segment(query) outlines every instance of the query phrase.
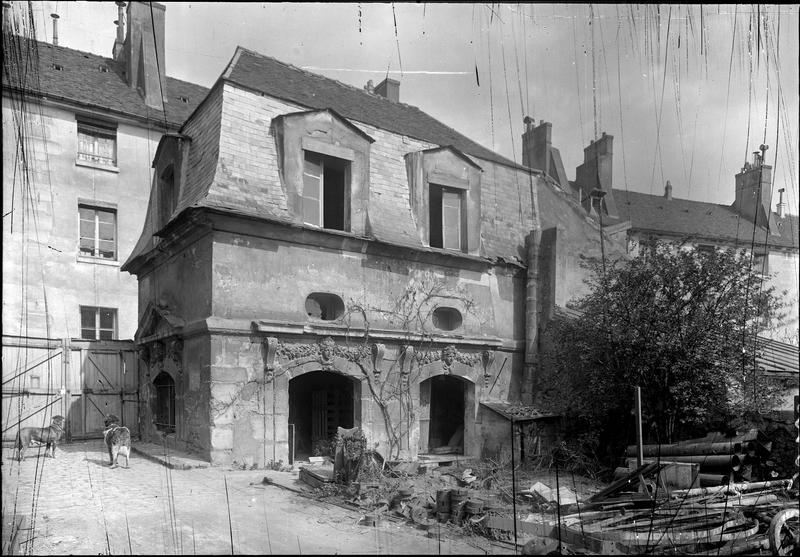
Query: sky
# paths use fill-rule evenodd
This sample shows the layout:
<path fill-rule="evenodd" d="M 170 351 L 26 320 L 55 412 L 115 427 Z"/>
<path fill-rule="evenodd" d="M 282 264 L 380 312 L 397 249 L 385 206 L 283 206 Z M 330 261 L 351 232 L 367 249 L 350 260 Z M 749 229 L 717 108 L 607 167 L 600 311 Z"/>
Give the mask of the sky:
<path fill-rule="evenodd" d="M 170 76 L 211 87 L 239 45 L 354 86 L 377 83 L 387 76 L 400 81 L 400 102 L 414 105 L 465 135 L 519 163 L 524 115 L 552 123 L 552 144 L 560 150 L 568 178 L 573 179 L 588 142 L 603 132 L 614 136 L 613 187 L 660 195 L 669 179 L 674 197 L 727 204 L 734 200 L 734 176 L 762 143 L 768 144 L 767 163 L 774 165 L 773 208 L 780 188 L 785 188 L 789 212 L 798 214 L 798 133 L 800 88 L 798 84 L 799 5 L 484 4 L 396 3 L 165 3 L 166 7 L 166 69 Z M 117 6 L 112 2 L 32 2 L 39 40 L 52 41 L 52 13 L 59 13 L 59 44 L 109 57 L 116 33 Z"/>

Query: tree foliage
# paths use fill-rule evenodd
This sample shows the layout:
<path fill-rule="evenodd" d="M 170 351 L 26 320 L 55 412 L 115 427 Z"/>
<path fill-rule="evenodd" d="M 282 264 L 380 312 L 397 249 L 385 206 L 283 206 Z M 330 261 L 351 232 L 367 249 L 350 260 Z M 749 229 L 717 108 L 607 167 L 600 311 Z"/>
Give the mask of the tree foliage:
<path fill-rule="evenodd" d="M 597 445 L 617 454 L 621 446 L 631 441 L 634 385 L 642 388 L 644 434 L 650 442 L 670 442 L 679 436 L 730 423 L 735 417 L 772 408 L 778 397 L 778 387 L 766 380 L 755 370 L 756 336 L 770 328 L 779 317 L 783 305 L 773 287 L 754 269 L 750 254 L 733 250 L 697 251 L 678 244 L 656 243 L 642 247 L 637 257 L 609 264 L 604 269 L 601 261 L 588 260 L 590 293 L 573 303 L 581 317 L 559 320 L 544 337 L 551 345 L 544 355 L 551 398 L 561 401 L 562 409 L 586 430 L 594 432 Z"/>

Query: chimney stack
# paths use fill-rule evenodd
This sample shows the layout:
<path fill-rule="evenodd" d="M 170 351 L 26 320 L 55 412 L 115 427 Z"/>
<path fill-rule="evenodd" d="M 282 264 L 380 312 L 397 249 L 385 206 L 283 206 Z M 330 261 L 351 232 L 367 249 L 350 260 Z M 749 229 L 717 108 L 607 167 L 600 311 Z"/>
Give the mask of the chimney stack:
<path fill-rule="evenodd" d="M 123 33 L 123 20 L 121 16 L 117 21 L 117 36 L 114 46 L 115 60 L 123 64 L 126 81 L 131 88 L 138 90 L 148 107 L 163 111 L 166 101 L 166 67 L 164 41 L 165 37 L 165 5 L 155 2 L 128 2 L 124 43 L 119 43 Z M 125 3 L 117 2 L 120 14 Z"/>
<path fill-rule="evenodd" d="M 374 92 L 379 95 L 393 102 L 399 102 L 399 90 L 400 82 L 387 77 L 375 87 Z"/>
<path fill-rule="evenodd" d="M 115 61 L 119 59 L 123 49 L 125 40 L 124 29 L 124 22 L 123 24 L 125 2 L 117 1 L 116 4 L 118 8 L 118 19 L 113 22 L 117 28 L 116 38 L 113 46 L 112 57 Z"/>
<path fill-rule="evenodd" d="M 58 47 L 58 20 L 60 16 L 56 13 L 51 13 L 51 17 L 53 21 L 53 45 Z"/>
<path fill-rule="evenodd" d="M 664 196 L 666 200 L 672 200 L 672 187 L 671 183 L 668 179 L 665 186 L 665 189 Z"/>
<path fill-rule="evenodd" d="M 785 209 L 786 205 L 783 199 L 783 195 L 785 191 L 785 188 L 781 188 L 778 190 L 779 196 L 779 201 L 776 208 L 776 212 L 779 218 L 783 218 L 785 214 Z"/>
<path fill-rule="evenodd" d="M 603 202 L 608 216 L 618 217 L 617 210 L 612 191 L 613 136 L 603 132 L 600 139 L 590 142 L 589 146 L 584 148 L 584 162 L 576 168 L 576 177 L 575 181 L 582 191 L 582 199 L 588 197 L 595 188 L 606 192 L 607 196 Z"/>
<path fill-rule="evenodd" d="M 746 163 L 735 177 L 735 199 L 733 207 L 737 212 L 757 225 L 762 226 L 775 233 L 776 229 L 771 207 L 772 179 L 772 166 L 763 163 L 767 145 L 760 145 L 760 151 L 753 152 L 753 165 Z"/>

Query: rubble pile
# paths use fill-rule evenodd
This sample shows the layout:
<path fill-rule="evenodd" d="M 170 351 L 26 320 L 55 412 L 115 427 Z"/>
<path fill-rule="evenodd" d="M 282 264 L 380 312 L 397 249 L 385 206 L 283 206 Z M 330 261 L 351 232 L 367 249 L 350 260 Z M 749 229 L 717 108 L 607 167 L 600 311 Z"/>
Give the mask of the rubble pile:
<path fill-rule="evenodd" d="M 566 544 L 604 554 L 628 554 L 632 553 L 718 555 L 759 554 L 766 551 L 774 555 L 787 555 L 800 547 L 800 531 L 797 492 L 789 492 L 793 480 L 736 483 L 722 486 L 648 493 L 647 480 L 657 476 L 663 464 L 650 463 L 643 466 L 589 499 L 561 518 L 560 535 Z"/>

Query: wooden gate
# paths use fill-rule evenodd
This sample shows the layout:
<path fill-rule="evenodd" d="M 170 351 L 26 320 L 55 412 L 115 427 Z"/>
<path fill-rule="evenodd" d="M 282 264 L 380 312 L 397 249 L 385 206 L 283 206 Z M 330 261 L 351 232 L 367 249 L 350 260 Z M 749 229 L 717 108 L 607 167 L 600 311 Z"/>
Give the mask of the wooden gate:
<path fill-rule="evenodd" d="M 67 439 L 82 439 L 102 437 L 104 415 L 116 414 L 135 436 L 139 433 L 138 418 L 138 358 L 132 341 L 106 341 L 39 339 L 3 336 L 3 439 L 14 439 L 18 425 L 40 427 L 46 426 L 53 415 L 61 414 L 67 418 L 66 427 Z"/>

